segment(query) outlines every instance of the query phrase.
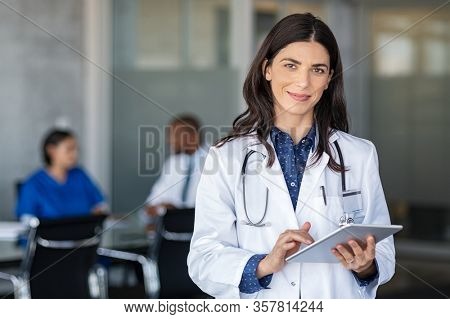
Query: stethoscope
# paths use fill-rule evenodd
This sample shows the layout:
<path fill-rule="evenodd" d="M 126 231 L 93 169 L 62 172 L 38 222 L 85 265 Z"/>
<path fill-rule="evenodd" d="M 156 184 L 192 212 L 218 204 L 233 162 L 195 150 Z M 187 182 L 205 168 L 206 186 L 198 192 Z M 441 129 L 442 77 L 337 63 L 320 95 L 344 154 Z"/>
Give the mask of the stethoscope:
<path fill-rule="evenodd" d="M 242 167 L 241 172 L 243 187 L 243 200 L 244 210 L 247 220 L 248 221 L 243 221 L 243 224 L 250 226 L 257 227 L 261 227 L 270 226 L 270 222 L 263 223 L 267 213 L 268 201 L 268 197 L 269 191 L 267 187 L 266 188 L 265 203 L 264 212 L 261 219 L 255 223 L 250 218 L 247 211 L 246 198 L 246 185 L 245 181 L 247 173 L 247 167 L 248 161 L 251 155 L 255 153 L 258 153 L 265 157 L 266 156 L 254 150 L 250 150 L 246 155 L 244 159 Z"/>
<path fill-rule="evenodd" d="M 264 211 L 262 215 L 261 219 L 255 222 L 251 220 L 248 214 L 246 200 L 246 185 L 245 181 L 247 173 L 247 165 L 250 157 L 255 153 L 261 154 L 265 159 L 265 155 L 258 152 L 254 150 L 250 150 L 245 156 L 241 170 L 242 181 L 243 187 L 243 203 L 245 215 L 247 220 L 243 220 L 242 223 L 245 225 L 255 227 L 267 227 L 271 226 L 270 222 L 264 222 L 267 214 L 269 190 L 266 186 L 265 204 Z M 340 173 L 341 175 L 341 181 L 342 193 L 345 197 L 347 192 L 346 185 L 346 175 L 344 160 L 341 149 L 337 141 L 335 141 L 334 144 L 337 151 L 340 163 L 343 168 Z M 345 213 L 341 218 L 339 224 L 340 225 L 344 222 L 345 224 L 353 222 L 352 218 L 347 216 Z"/>

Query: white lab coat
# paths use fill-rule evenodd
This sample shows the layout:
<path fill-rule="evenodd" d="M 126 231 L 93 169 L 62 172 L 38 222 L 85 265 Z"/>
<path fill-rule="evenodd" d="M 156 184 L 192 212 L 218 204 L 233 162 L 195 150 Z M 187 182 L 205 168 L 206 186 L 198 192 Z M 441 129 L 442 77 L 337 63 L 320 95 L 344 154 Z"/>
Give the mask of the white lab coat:
<path fill-rule="evenodd" d="M 169 203 L 179 208 L 190 208 L 195 206 L 196 193 L 202 170 L 207 154 L 208 154 L 204 147 L 200 147 L 194 154 L 190 155 L 184 154 L 176 154 L 169 156 L 162 167 L 160 176 L 153 186 L 149 195 L 146 201 L 146 205 L 149 206 L 158 205 L 164 203 Z M 184 202 L 182 199 L 182 195 L 186 180 L 189 163 L 191 159 L 193 162 L 193 169 L 189 181 L 186 199 Z"/>
<path fill-rule="evenodd" d="M 304 263 L 287 263 L 281 271 L 274 274 L 269 287 L 253 294 L 240 293 L 238 288 L 245 265 L 252 255 L 269 253 L 281 233 L 288 229 L 297 229 L 308 220 L 312 225 L 309 233 L 316 241 L 338 228 L 339 219 L 343 212 L 341 198 L 341 175 L 327 168 L 329 157 L 325 152 L 320 161 L 311 167 L 312 154 L 310 154 L 302 181 L 296 211 L 294 211 L 280 165 L 277 159 L 271 168 L 266 167 L 267 156 L 260 159 L 262 166 L 260 173 L 246 178 L 258 182 L 246 187 L 247 210 L 254 223 L 263 216 L 265 197 L 265 186 L 269 189 L 267 213 L 265 220 L 271 224 L 269 227 L 255 227 L 246 225 L 240 221 L 246 220 L 243 205 L 243 199 L 241 170 L 244 158 L 250 149 L 267 155 L 266 148 L 253 137 L 240 138 L 226 144 L 220 148 L 212 147 L 207 158 L 197 193 L 195 227 L 188 258 L 189 273 L 194 282 L 205 292 L 217 298 L 372 298 L 374 298 L 378 286 L 388 281 L 394 275 L 395 261 L 395 254 L 392 236 L 379 242 L 376 247 L 376 259 L 379 271 L 379 277 L 366 287 L 361 288 L 351 272 L 338 263 L 334 264 Z M 363 224 L 390 224 L 390 219 L 379 175 L 376 149 L 371 142 L 337 131 L 330 138 L 330 144 L 337 140 L 342 151 L 345 164 L 349 170 L 346 174 L 347 189 L 361 189 L 364 215 Z M 324 203 L 320 186 L 325 186 L 327 195 L 327 206 Z M 337 154 L 333 155 L 339 163 Z"/>

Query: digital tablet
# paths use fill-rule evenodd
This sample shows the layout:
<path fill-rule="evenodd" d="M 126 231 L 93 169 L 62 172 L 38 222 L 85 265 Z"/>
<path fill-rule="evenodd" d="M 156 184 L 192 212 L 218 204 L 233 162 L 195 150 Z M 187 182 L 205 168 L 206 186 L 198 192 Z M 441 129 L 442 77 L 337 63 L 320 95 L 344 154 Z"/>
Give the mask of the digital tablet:
<path fill-rule="evenodd" d="M 368 235 L 374 235 L 376 242 L 377 242 L 386 238 L 402 230 L 403 226 L 399 225 L 380 225 L 358 224 L 348 224 L 327 235 L 327 236 L 300 250 L 294 254 L 286 258 L 286 262 L 311 263 L 338 263 L 339 261 L 333 254 L 331 250 L 339 244 L 344 244 L 353 239 L 359 241 L 365 241 Z"/>

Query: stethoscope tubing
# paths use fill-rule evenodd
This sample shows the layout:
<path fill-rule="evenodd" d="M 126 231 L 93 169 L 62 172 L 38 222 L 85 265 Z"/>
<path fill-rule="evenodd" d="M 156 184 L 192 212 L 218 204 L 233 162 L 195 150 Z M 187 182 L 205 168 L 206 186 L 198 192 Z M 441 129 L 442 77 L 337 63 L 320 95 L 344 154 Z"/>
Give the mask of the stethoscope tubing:
<path fill-rule="evenodd" d="M 243 223 L 249 226 L 258 227 L 262 227 L 270 225 L 270 223 L 263 223 L 264 220 L 267 214 L 268 202 L 269 191 L 266 186 L 265 206 L 263 215 L 261 219 L 255 223 L 256 222 L 252 222 L 248 214 L 247 208 L 246 197 L 246 185 L 245 181 L 246 175 L 246 170 L 248 162 L 250 156 L 258 152 L 254 150 L 250 150 L 246 155 L 244 159 L 241 171 L 243 187 L 243 200 L 244 210 L 247 220 Z M 341 167 L 341 185 L 343 194 L 346 190 L 346 185 L 345 166 L 343 157 L 341 149 L 337 141 L 335 141 L 334 144 L 336 148 L 338 155 Z"/>

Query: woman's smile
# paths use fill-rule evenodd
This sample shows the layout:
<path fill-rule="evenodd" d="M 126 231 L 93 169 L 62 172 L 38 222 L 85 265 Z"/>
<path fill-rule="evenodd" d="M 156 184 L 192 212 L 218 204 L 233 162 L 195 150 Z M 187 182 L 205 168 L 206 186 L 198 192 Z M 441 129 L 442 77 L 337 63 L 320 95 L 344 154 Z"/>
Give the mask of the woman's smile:
<path fill-rule="evenodd" d="M 304 102 L 308 101 L 311 96 L 312 95 L 304 94 L 300 94 L 287 91 L 289 92 L 287 92 L 292 98 L 293 99 L 298 102 Z"/>

